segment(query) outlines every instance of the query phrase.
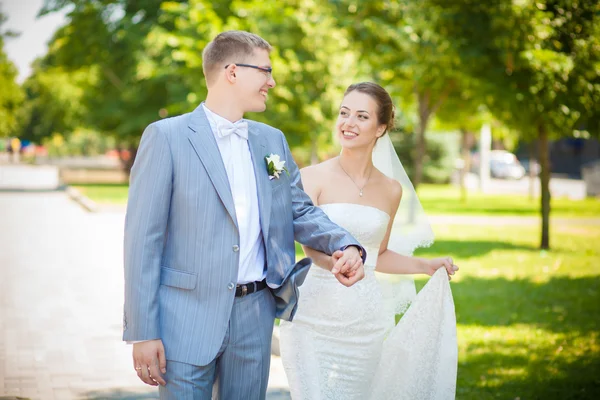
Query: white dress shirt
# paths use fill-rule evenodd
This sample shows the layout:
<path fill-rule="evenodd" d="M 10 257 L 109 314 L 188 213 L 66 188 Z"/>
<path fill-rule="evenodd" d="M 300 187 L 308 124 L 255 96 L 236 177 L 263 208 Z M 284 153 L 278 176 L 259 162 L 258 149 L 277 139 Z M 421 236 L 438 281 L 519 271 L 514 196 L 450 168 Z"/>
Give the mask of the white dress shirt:
<path fill-rule="evenodd" d="M 252 159 L 247 139 L 248 135 L 247 126 L 242 119 L 233 123 L 213 112 L 203 103 L 202 105 L 217 143 L 227 174 L 233 197 L 239 232 L 240 241 L 239 245 L 240 249 L 239 269 L 237 283 L 241 284 L 256 281 L 260 281 L 266 277 L 265 264 L 265 254 L 260 224 L 257 187 Z M 220 134 L 220 132 L 236 129 L 243 129 L 241 133 Z M 239 128 L 240 122 L 243 127 Z"/>

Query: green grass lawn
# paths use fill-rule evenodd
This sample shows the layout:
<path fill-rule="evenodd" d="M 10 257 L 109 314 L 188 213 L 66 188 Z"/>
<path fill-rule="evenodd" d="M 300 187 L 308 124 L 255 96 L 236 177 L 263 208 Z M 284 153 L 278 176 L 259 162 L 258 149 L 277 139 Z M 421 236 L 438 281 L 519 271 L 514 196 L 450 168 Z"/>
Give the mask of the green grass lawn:
<path fill-rule="evenodd" d="M 485 195 L 477 193 L 470 193 L 467 202 L 463 203 L 460 199 L 460 193 L 458 189 L 449 185 L 431 185 L 423 184 L 419 189 L 419 195 L 423 205 L 429 215 L 475 215 L 498 216 L 514 215 L 519 216 L 539 216 L 540 199 L 529 200 L 528 196 L 514 195 Z M 596 199 L 574 200 L 563 198 L 554 198 L 552 202 L 552 217 L 600 217 L 600 200 Z M 100 204 L 126 204 L 128 184 L 79 184 L 74 186 L 88 197 Z"/>
<path fill-rule="evenodd" d="M 101 204 L 120 204 L 125 205 L 128 197 L 128 184 L 78 184 L 72 186 L 83 194 L 95 202 Z"/>
<path fill-rule="evenodd" d="M 418 251 L 418 255 L 430 257 L 452 255 L 461 269 L 452 286 L 457 315 L 459 346 L 459 369 L 457 399 L 591 399 L 600 396 L 600 227 L 554 226 L 551 238 L 554 248 L 548 252 L 538 250 L 539 227 L 535 226 L 499 227 L 453 226 L 435 226 L 437 241 L 430 249 Z M 427 279 L 418 279 L 418 286 L 422 286 Z"/>
<path fill-rule="evenodd" d="M 450 185 L 440 185 L 422 184 L 418 190 L 418 195 L 426 212 L 431 215 L 452 215 L 456 214 L 469 215 L 503 216 L 507 215 L 530 216 L 539 215 L 540 203 L 540 198 L 531 199 L 526 195 L 491 195 L 469 192 L 466 202 L 462 202 L 459 189 Z M 600 217 L 600 200 L 592 198 L 581 200 L 571 200 L 567 198 L 552 198 L 552 207 L 551 216 L 556 217 Z"/>

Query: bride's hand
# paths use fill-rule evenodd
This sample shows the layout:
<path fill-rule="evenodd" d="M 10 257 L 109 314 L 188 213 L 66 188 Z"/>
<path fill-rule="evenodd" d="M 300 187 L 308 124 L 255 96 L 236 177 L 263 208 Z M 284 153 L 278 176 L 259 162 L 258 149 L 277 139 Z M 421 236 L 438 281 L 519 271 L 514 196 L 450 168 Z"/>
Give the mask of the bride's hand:
<path fill-rule="evenodd" d="M 364 271 L 364 267 L 361 261 L 357 269 L 351 271 L 345 274 L 339 273 L 334 274 L 337 280 L 344 286 L 349 287 L 361 280 L 365 277 Z"/>
<path fill-rule="evenodd" d="M 425 273 L 431 276 L 440 268 L 446 268 L 450 280 L 452 275 L 453 275 L 459 270 L 458 266 L 453 263 L 453 259 L 450 257 L 444 257 L 440 258 L 429 259 L 425 260 Z"/>

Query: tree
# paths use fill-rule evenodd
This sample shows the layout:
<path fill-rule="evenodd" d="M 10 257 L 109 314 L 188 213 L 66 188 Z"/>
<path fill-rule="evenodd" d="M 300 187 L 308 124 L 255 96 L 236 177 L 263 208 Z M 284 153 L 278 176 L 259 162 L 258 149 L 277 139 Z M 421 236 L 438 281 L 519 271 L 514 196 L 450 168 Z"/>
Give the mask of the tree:
<path fill-rule="evenodd" d="M 18 111 L 23 100 L 24 96 L 22 91 L 16 80 L 18 72 L 15 66 L 8 58 L 4 50 L 4 39 L 15 35 L 10 32 L 4 32 L 0 30 L 0 137 L 6 137 L 15 134 L 18 128 Z M 0 10 L 0 28 L 7 18 Z"/>
<path fill-rule="evenodd" d="M 48 64 L 62 68 L 70 73 L 87 70 L 93 76 L 86 88 L 82 101 L 86 109 L 85 115 L 87 124 L 116 138 L 120 146 L 129 150 L 134 155 L 142 132 L 149 123 L 169 115 L 169 104 L 180 104 L 187 94 L 180 76 L 149 73 L 148 63 L 153 54 L 152 39 L 148 34 L 160 23 L 163 13 L 160 0 L 135 1 L 131 0 L 46 0 L 41 15 L 71 6 L 67 24 L 56 33 L 51 43 L 48 57 Z M 122 159 L 126 171 L 130 168 L 134 157 Z"/>
<path fill-rule="evenodd" d="M 496 1 L 474 3 L 468 0 L 456 1 L 450 3 L 440 0 L 433 0 L 428 1 L 441 9 L 440 18 L 434 29 L 445 33 L 454 47 L 465 71 L 482 82 L 481 88 L 487 93 L 486 102 L 494 114 L 505 123 L 521 132 L 523 138 L 537 138 L 540 144 L 542 233 L 540 247 L 547 250 L 550 246 L 549 236 L 550 194 L 549 190 L 550 172 L 548 145 L 549 139 L 573 135 L 574 129 L 587 129 L 596 135 L 600 113 L 600 77 L 597 71 L 597 66 L 600 59 L 600 7 L 595 0 L 559 0 L 508 2 Z"/>
<path fill-rule="evenodd" d="M 60 67 L 47 66 L 44 59 L 37 59 L 34 64 L 32 74 L 23 84 L 26 95 L 26 99 L 23 105 L 21 115 L 21 130 L 20 137 L 39 143 L 55 134 L 66 136 L 78 127 L 84 125 L 85 108 L 82 103 L 86 88 L 92 78 L 90 72 L 83 69 L 73 72 L 66 71 Z"/>

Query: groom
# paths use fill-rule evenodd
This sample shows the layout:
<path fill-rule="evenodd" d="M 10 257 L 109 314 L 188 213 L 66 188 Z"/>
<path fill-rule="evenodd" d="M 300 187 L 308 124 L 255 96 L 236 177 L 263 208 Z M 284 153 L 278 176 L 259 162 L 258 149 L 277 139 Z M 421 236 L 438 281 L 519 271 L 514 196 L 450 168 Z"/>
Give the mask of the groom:
<path fill-rule="evenodd" d="M 146 128 L 133 166 L 125 226 L 125 302 L 123 339 L 133 343 L 134 366 L 140 379 L 151 385 L 160 385 L 161 399 L 210 399 L 214 387 L 221 399 L 264 399 L 266 395 L 274 317 L 292 320 L 297 300 L 297 286 L 304 278 L 310 259 L 295 264 L 295 240 L 317 250 L 333 255 L 334 266 L 332 270 L 343 284 L 348 286 L 363 278 L 364 249 L 344 230 L 331 222 L 303 191 L 299 173 L 282 132 L 262 123 L 242 119 L 245 112 L 265 111 L 268 91 L 276 85 L 271 73 L 270 44 L 256 35 L 238 30 L 220 33 L 203 51 L 203 67 L 208 89 L 207 100 L 191 113 L 153 123 Z"/>

